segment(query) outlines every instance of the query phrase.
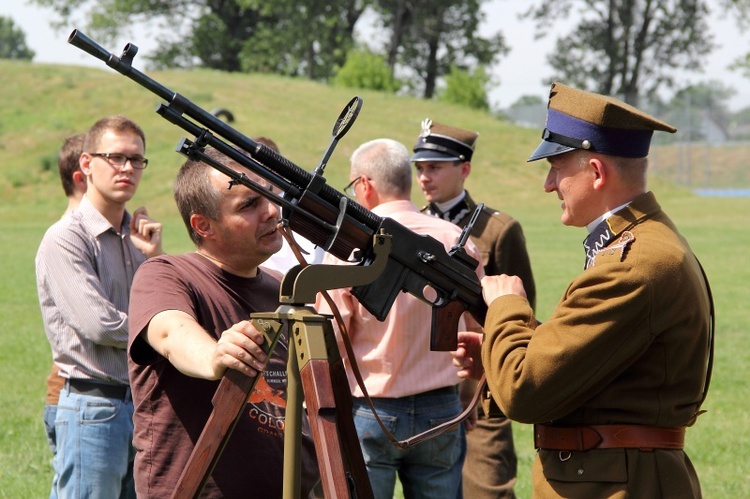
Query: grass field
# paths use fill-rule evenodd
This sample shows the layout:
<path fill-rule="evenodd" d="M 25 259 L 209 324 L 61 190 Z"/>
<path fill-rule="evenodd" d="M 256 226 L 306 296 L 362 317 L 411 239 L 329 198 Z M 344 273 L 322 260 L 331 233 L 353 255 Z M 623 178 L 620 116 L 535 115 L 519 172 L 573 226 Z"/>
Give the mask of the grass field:
<path fill-rule="evenodd" d="M 83 130 L 104 114 L 123 113 L 138 121 L 147 132 L 149 165 L 132 209 L 144 203 L 165 226 L 165 249 L 172 254 L 192 249 L 171 199 L 171 182 L 183 158 L 172 151 L 184 133 L 152 112 L 159 99 L 132 82 L 108 70 L 0 61 L 0 152 L 4 161 L 0 173 L 0 249 L 4 258 L 0 274 L 0 498 L 34 498 L 47 496 L 51 476 L 50 455 L 40 421 L 44 403 L 44 381 L 50 366 L 50 355 L 38 308 L 34 278 L 34 254 L 45 229 L 61 215 L 65 204 L 56 174 L 55 154 L 64 137 Z M 688 433 L 687 450 L 701 477 L 705 498 L 750 497 L 749 422 L 750 338 L 750 264 L 750 198 L 702 198 L 655 177 L 649 181 L 660 202 L 688 238 L 711 279 L 717 310 L 716 366 L 705 413 Z M 523 130 L 471 110 L 408 98 L 363 92 L 364 106 L 356 124 L 339 145 L 325 172 L 329 183 L 340 190 L 348 178 L 348 155 L 363 141 L 386 135 L 412 146 L 424 117 L 481 131 L 469 186 L 473 197 L 512 214 L 523 223 L 538 289 L 538 316 L 547 318 L 569 281 L 581 270 L 583 231 L 560 226 L 558 198 L 542 193 L 544 165 L 524 163 L 539 138 L 539 130 Z M 275 139 L 286 157 L 309 170 L 316 166 L 330 140 L 330 131 L 338 114 L 355 92 L 300 80 L 258 75 L 230 75 L 207 71 L 153 73 L 154 78 L 208 110 L 227 106 L 237 119 L 233 126 L 250 136 L 265 134 Z M 518 497 L 530 497 L 529 470 L 534 454 L 529 426 L 514 426 L 519 460 Z"/>

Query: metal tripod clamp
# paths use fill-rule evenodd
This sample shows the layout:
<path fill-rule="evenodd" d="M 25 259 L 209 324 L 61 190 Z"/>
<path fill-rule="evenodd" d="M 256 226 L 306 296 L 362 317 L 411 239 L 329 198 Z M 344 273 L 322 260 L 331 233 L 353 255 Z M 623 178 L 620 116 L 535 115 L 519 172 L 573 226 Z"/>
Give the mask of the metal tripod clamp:
<path fill-rule="evenodd" d="M 385 270 L 392 245 L 392 236 L 381 231 L 373 236 L 373 248 L 375 256 L 371 265 L 354 265 L 350 266 L 317 264 L 304 266 L 298 265 L 289 270 L 282 281 L 280 293 L 280 300 L 281 304 L 300 305 L 314 303 L 318 292 L 326 290 L 365 285 L 374 281 Z"/>

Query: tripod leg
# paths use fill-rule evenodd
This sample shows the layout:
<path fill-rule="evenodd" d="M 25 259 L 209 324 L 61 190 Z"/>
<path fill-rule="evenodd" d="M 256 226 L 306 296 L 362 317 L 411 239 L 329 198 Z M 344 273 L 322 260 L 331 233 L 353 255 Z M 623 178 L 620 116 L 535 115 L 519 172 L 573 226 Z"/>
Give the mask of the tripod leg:
<path fill-rule="evenodd" d="M 297 358 L 300 368 L 300 377 L 307 407 L 308 417 L 314 439 L 323 488 L 327 499 L 372 499 L 372 491 L 352 416 L 352 403 L 347 376 L 338 349 L 330 320 L 318 315 L 304 316 L 295 324 L 290 344 L 294 343 Z"/>
<path fill-rule="evenodd" d="M 348 465 L 349 472 L 352 476 L 357 492 L 356 497 L 362 499 L 372 499 L 373 495 L 369 478 L 353 418 L 353 405 L 347 377 L 343 362 L 340 360 L 335 364 L 331 366 L 330 378 L 334 389 L 338 418 L 338 426 L 344 458 Z"/>
<path fill-rule="evenodd" d="M 344 373 L 343 379 L 335 374 L 337 366 L 331 366 L 325 361 L 314 360 L 309 362 L 301 372 L 301 378 L 305 393 L 309 419 L 314 437 L 324 491 L 327 499 L 334 499 L 355 497 L 359 499 L 373 498 L 369 480 L 352 416 L 352 405 L 348 382 Z"/>
<path fill-rule="evenodd" d="M 258 376 L 250 377 L 229 368 L 222 379 L 212 400 L 214 408 L 182 472 L 172 497 L 174 499 L 197 498 L 205 485 L 245 406 L 249 395 L 256 383 Z M 253 314 L 253 325 L 266 336 L 262 347 L 269 357 L 281 334 L 281 323 L 269 316 L 261 314 Z"/>

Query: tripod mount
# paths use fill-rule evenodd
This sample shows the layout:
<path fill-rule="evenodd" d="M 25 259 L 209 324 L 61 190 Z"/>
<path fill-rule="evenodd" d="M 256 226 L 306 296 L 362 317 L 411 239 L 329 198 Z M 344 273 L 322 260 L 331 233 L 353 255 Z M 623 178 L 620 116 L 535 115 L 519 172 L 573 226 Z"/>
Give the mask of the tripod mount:
<path fill-rule="evenodd" d="M 287 332 L 289 351 L 287 370 L 287 402 L 285 423 L 283 499 L 296 499 L 300 498 L 301 438 L 304 399 L 312 432 L 325 497 L 332 499 L 346 498 L 371 499 L 372 491 L 352 417 L 352 401 L 347 377 L 329 316 L 319 315 L 313 307 L 306 305 L 315 301 L 318 292 L 343 287 L 365 285 L 375 280 L 385 269 L 392 243 L 391 236 L 381 232 L 373 237 L 374 261 L 370 266 L 309 265 L 293 267 L 283 279 L 280 292 L 280 305 L 276 312 L 251 314 L 251 322 L 265 337 L 263 348 L 269 356 L 283 333 Z M 230 369 L 223 378 L 212 401 L 214 408 L 193 450 L 172 497 L 177 499 L 198 497 L 228 440 L 257 381 L 257 376 L 251 377 Z"/>

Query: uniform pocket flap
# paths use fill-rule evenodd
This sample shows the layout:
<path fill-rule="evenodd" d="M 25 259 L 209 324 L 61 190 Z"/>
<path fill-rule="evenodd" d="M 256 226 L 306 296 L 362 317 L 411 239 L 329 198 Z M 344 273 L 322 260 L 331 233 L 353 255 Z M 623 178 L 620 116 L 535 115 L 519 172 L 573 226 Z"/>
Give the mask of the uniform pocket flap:
<path fill-rule="evenodd" d="M 627 469 L 627 461 L 625 449 L 601 449 L 585 452 L 540 450 L 539 455 L 544 475 L 549 480 L 569 482 L 599 482 L 622 483 L 627 482 L 628 478 Z"/>

